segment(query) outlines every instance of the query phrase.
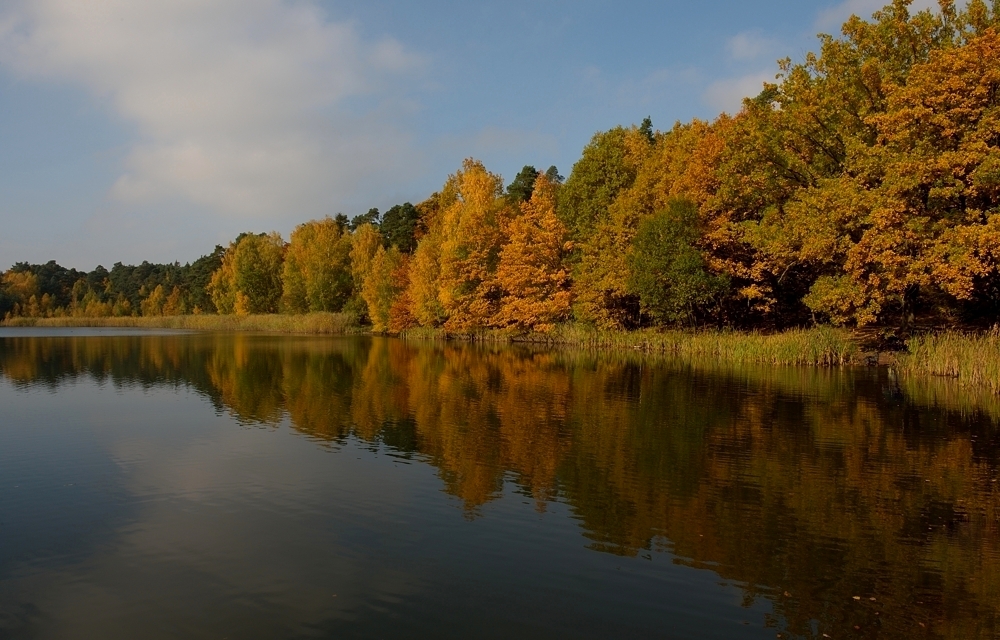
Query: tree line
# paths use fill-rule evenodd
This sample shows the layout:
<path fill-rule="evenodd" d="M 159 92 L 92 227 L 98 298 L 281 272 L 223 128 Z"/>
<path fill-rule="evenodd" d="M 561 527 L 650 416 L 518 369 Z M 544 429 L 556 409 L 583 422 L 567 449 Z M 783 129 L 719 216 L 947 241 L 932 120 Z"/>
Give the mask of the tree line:
<path fill-rule="evenodd" d="M 277 234 L 246 234 L 190 265 L 145 265 L 81 273 L 54 265 L 16 265 L 3 276 L 0 313 L 13 315 L 351 312 L 368 319 L 378 332 L 426 325 L 459 332 L 493 327 L 544 331 L 568 320 L 621 329 L 661 325 L 707 325 L 780 328 L 822 321 L 840 325 L 909 324 L 918 318 L 946 322 L 994 322 L 1000 307 L 1000 4 L 974 0 L 959 9 L 952 0 L 941 0 L 938 11 L 910 12 L 910 0 L 895 0 L 868 20 L 850 17 L 838 37 L 820 35 L 819 50 L 800 61 L 780 60 L 780 74 L 735 115 L 676 124 L 667 131 L 655 131 L 649 119 L 595 134 L 565 181 L 554 167 L 544 172 L 527 165 L 510 184 L 471 158 L 425 201 L 349 218 L 343 214 L 298 225 L 287 242 Z"/>

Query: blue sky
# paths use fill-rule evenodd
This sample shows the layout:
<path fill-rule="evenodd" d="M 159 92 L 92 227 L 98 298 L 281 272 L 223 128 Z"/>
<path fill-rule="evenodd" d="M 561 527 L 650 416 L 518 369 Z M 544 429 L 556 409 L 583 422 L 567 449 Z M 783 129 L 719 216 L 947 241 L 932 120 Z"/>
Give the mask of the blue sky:
<path fill-rule="evenodd" d="M 868 16 L 883 3 L 877 0 L 662 2 L 586 0 L 509 0 L 505 2 L 273 0 L 5 0 L 0 15 L 0 269 L 18 261 L 43 262 L 51 259 L 82 269 L 121 262 L 192 260 L 245 230 L 289 232 L 298 222 L 342 211 L 350 215 L 428 196 L 469 156 L 478 158 L 510 180 L 524 164 L 557 165 L 565 176 L 594 132 L 651 116 L 656 127 L 733 110 L 776 72 L 775 59 L 816 50 L 818 32 L 835 32 L 850 13 Z"/>

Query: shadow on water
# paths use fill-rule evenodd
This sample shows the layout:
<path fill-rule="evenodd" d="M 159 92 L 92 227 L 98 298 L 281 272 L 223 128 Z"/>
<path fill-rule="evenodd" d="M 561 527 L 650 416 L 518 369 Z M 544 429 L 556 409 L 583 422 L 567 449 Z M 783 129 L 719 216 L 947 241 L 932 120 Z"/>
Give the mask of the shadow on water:
<path fill-rule="evenodd" d="M 457 498 L 470 519 L 512 484 L 542 513 L 558 502 L 568 506 L 592 551 L 626 557 L 668 551 L 682 564 L 710 571 L 741 586 L 746 604 L 765 598 L 773 607 L 773 626 L 794 637 L 817 637 L 830 630 L 859 637 L 995 637 L 1000 631 L 1000 472 L 1000 411 L 994 397 L 971 397 L 942 381 L 899 381 L 891 371 L 788 368 L 719 369 L 707 364 L 657 361 L 634 355 L 445 344 L 416 344 L 387 339 L 327 339 L 232 335 L 11 338 L 0 340 L 0 375 L 15 386 L 53 388 L 81 377 L 120 387 L 187 386 L 245 425 L 277 425 L 287 419 L 294 429 L 324 446 L 342 447 L 351 438 L 433 466 L 445 490 Z"/>

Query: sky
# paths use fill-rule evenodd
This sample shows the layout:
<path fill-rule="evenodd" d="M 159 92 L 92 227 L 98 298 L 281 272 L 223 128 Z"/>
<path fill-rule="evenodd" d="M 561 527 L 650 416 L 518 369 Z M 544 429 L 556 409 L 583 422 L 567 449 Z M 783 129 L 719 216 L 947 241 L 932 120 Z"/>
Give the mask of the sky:
<path fill-rule="evenodd" d="M 652 118 L 655 127 L 737 111 L 744 96 L 757 95 L 763 82 L 774 78 L 779 57 L 799 60 L 818 48 L 817 33 L 835 33 L 851 13 L 868 18 L 883 0 L 716 0 L 712 2 L 615 0 L 513 0 L 486 2 L 447 0 L 142 0 L 4 0 L 0 5 L 0 270 L 18 261 L 39 263 L 51 260 L 87 271 L 99 264 L 191 261 L 246 231 L 279 231 L 286 239 L 296 224 L 340 212 L 352 216 L 426 198 L 471 156 L 510 181 L 523 165 L 556 166 L 566 176 L 595 132 Z"/>

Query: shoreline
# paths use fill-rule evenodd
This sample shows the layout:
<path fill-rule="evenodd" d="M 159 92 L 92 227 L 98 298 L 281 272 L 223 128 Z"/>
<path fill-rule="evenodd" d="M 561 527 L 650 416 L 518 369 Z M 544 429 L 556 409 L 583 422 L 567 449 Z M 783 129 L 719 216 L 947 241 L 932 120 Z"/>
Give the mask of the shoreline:
<path fill-rule="evenodd" d="M 321 312 L 298 315 L 269 314 L 240 316 L 234 315 L 208 315 L 93 317 L 12 318 L 0 322 L 0 327 L 73 328 L 115 328 L 174 329 L 198 331 L 247 332 L 265 332 L 316 335 L 360 335 L 368 332 L 358 322 L 356 316 L 350 314 Z"/>
<path fill-rule="evenodd" d="M 355 315 L 342 313 L 311 313 L 300 315 L 271 314 L 241 316 L 227 315 L 141 316 L 93 318 L 73 317 L 43 318 L 14 318 L 0 322 L 0 327 L 68 328 L 73 327 L 170 329 L 229 332 L 262 332 L 307 335 L 390 335 L 406 341 L 463 341 L 484 344 L 519 344 L 558 348 L 563 347 L 581 348 L 607 352 L 625 351 L 686 359 L 701 359 L 722 364 L 743 365 L 834 367 L 841 366 L 888 366 L 908 376 L 955 379 L 960 386 L 1000 395 L 1000 329 L 975 333 L 948 331 L 918 335 L 908 341 L 904 350 L 893 352 L 864 350 L 858 333 L 843 328 L 825 327 L 794 329 L 771 333 L 718 330 L 659 330 L 611 331 L 573 324 L 560 325 L 548 333 L 529 333 L 498 329 L 488 329 L 459 334 L 431 328 L 408 329 L 398 334 L 373 334 L 370 327 L 362 326 Z"/>

